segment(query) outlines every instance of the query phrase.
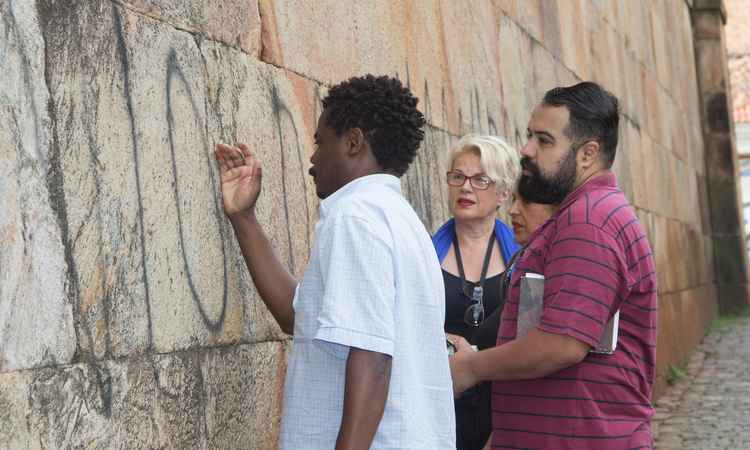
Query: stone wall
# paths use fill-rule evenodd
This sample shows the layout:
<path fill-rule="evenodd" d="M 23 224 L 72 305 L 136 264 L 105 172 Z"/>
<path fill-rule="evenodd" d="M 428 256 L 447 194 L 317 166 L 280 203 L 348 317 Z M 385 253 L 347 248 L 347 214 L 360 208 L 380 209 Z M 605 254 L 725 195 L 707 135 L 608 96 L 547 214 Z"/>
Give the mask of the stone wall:
<path fill-rule="evenodd" d="M 328 85 L 367 72 L 396 75 L 413 88 L 429 123 L 422 151 L 402 183 L 407 195 L 431 232 L 448 216 L 440 156 L 459 135 L 471 131 L 505 135 L 513 144 L 522 144 L 530 111 L 548 88 L 590 78 L 600 82 L 622 100 L 621 143 L 614 170 L 647 230 L 657 261 L 660 298 L 658 371 L 688 355 L 712 318 L 717 300 L 701 119 L 689 1 L 677 0 L 416 0 L 412 1 L 266 0 L 83 0 L 8 0 L 0 3 L 0 302 L 0 448 L 275 448 L 286 354 L 290 345 L 258 298 L 220 205 L 212 147 L 217 142 L 248 142 L 265 162 L 264 191 L 257 209 L 283 261 L 299 276 L 305 264 L 316 218 L 317 200 L 307 172 L 315 122 Z"/>

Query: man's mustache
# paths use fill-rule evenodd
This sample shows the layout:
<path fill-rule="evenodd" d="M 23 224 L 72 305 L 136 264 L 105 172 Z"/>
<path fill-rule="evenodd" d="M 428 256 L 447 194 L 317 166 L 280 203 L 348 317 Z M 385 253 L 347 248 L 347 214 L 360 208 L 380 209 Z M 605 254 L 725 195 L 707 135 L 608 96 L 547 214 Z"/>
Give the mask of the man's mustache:
<path fill-rule="evenodd" d="M 538 166 L 529 158 L 525 156 L 521 158 L 521 165 L 522 169 L 524 169 L 528 171 L 533 175 L 538 175 L 542 174 Z"/>

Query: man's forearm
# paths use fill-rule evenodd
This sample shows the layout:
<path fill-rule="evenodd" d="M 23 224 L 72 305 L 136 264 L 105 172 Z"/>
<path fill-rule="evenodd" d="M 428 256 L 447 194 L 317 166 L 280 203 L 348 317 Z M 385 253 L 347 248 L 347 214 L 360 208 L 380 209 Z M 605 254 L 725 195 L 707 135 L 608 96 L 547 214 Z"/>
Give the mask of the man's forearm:
<path fill-rule="evenodd" d="M 297 282 L 279 260 L 253 212 L 229 217 L 247 266 L 254 283 L 262 299 L 284 332 L 292 335 L 294 324 L 294 312 L 292 306 L 294 292 Z"/>
<path fill-rule="evenodd" d="M 545 332 L 538 329 L 533 329 L 524 337 L 499 346 L 469 355 L 468 365 L 479 381 L 488 381 L 495 380 L 502 381 L 541 378 L 578 363 L 585 358 L 588 351 L 588 346 L 572 337 Z"/>
<path fill-rule="evenodd" d="M 392 362 L 392 358 L 388 355 L 354 348 L 351 347 L 347 361 L 344 404 L 342 422 L 338 436 L 336 450 L 342 450 L 369 449 L 378 428 L 384 411 L 388 393 Z"/>

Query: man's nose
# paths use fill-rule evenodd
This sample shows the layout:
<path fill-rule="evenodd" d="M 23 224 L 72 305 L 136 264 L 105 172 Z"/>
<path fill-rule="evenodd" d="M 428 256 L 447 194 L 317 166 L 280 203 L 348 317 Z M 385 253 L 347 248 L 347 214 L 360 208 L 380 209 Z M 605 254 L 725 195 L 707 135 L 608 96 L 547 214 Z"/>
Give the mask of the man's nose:
<path fill-rule="evenodd" d="M 530 158 L 534 158 L 536 154 L 536 149 L 531 139 L 529 139 L 526 143 L 521 149 L 520 152 L 521 156 L 525 156 Z"/>

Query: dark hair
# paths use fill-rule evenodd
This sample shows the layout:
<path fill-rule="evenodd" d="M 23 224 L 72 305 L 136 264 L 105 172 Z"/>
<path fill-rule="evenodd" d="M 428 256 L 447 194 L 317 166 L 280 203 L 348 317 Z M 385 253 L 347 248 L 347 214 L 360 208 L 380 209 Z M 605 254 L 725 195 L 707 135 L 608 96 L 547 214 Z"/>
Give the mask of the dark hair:
<path fill-rule="evenodd" d="M 346 131 L 353 128 L 360 128 L 368 142 L 377 161 L 384 169 L 399 176 L 404 174 L 413 160 L 424 136 L 423 128 L 425 120 L 422 114 L 416 107 L 418 100 L 398 79 L 382 76 L 365 75 L 367 76 L 352 78 L 331 88 L 322 103 L 327 115 L 326 125 L 334 129 L 339 137 Z"/>
<path fill-rule="evenodd" d="M 594 82 L 583 82 L 567 87 L 557 87 L 546 92 L 542 104 L 549 106 L 566 106 L 569 112 L 569 122 L 565 132 L 566 136 L 577 143 L 587 139 L 594 139 L 598 141 L 601 147 L 601 157 L 605 167 L 610 168 L 615 160 L 618 137 L 619 113 L 619 103 L 616 97 Z"/>

